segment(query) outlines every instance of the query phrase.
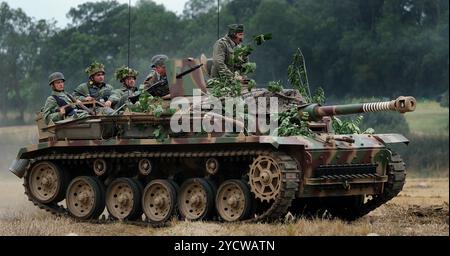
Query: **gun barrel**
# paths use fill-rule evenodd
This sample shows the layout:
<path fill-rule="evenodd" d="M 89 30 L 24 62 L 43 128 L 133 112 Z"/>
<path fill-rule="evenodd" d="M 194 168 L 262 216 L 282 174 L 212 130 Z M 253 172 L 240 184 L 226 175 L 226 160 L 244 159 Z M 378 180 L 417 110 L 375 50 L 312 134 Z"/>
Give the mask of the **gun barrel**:
<path fill-rule="evenodd" d="M 309 115 L 311 120 L 317 120 L 324 116 L 344 115 L 360 113 L 375 112 L 392 111 L 396 111 L 401 113 L 410 112 L 414 111 L 416 107 L 416 101 L 414 97 L 408 96 L 401 96 L 394 100 L 382 102 L 365 103 L 355 104 L 339 105 L 325 106 L 321 106 L 317 104 L 308 105 L 301 111 L 307 112 Z"/>

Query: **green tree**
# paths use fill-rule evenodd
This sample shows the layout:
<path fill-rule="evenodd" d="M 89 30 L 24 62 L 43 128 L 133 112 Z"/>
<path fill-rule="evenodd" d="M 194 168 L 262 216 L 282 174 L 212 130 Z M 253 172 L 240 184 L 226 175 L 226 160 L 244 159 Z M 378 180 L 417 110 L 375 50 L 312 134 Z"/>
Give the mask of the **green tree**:
<path fill-rule="evenodd" d="M 1 60 L 0 69 L 0 85 L 1 108 L 0 113 L 5 114 L 13 110 L 18 112 L 17 121 L 23 121 L 25 112 L 29 103 L 33 103 L 33 87 L 35 86 L 33 74 L 35 70 L 36 60 L 40 59 L 43 42 L 52 34 L 49 24 L 42 20 L 36 22 L 29 17 L 20 9 L 12 9 L 3 1 L 0 5 L 0 56 Z"/>

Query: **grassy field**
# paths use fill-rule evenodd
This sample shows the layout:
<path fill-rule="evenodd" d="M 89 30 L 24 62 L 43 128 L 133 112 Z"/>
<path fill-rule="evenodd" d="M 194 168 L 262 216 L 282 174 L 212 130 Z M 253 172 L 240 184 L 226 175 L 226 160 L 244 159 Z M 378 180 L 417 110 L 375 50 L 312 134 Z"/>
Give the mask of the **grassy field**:
<path fill-rule="evenodd" d="M 204 236 L 230 235 L 245 236 L 334 236 L 353 235 L 357 236 L 378 235 L 386 236 L 397 235 L 430 235 L 449 236 L 449 217 L 448 204 L 449 200 L 448 179 L 442 179 L 408 179 L 404 189 L 399 196 L 360 219 L 351 223 L 338 220 L 318 219 L 308 219 L 297 217 L 288 221 L 269 224 L 265 223 L 247 224 L 238 223 L 190 222 L 173 220 L 167 227 L 159 228 L 144 227 L 120 223 L 108 224 L 97 224 L 79 223 L 67 218 L 58 218 L 35 207 L 26 198 L 19 180 L 0 181 L 0 235 L 93 235 L 97 236 L 108 235 L 148 235 L 171 236 L 177 235 Z"/>
<path fill-rule="evenodd" d="M 421 134 L 430 134 L 434 135 L 443 134 L 449 134 L 449 109 L 441 107 L 438 102 L 432 101 L 419 101 L 415 111 L 410 113 L 406 113 L 405 117 L 412 133 Z"/>

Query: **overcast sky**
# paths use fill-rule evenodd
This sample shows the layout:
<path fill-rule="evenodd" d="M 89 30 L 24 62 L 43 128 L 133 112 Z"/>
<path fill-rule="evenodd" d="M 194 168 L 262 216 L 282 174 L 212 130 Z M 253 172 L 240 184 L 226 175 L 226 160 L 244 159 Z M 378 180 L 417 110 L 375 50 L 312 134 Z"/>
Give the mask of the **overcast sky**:
<path fill-rule="evenodd" d="M 20 7 L 29 16 L 34 17 L 37 19 L 44 19 L 49 20 L 53 19 L 57 21 L 57 27 L 65 27 L 70 21 L 66 16 L 71 7 L 75 7 L 80 4 L 87 2 L 97 2 L 103 0 L 0 0 L 0 2 L 7 2 L 9 6 L 15 9 Z M 181 15 L 185 3 L 189 0 L 152 0 L 159 4 L 163 4 L 167 9 Z M 121 3 L 128 3 L 130 0 L 115 0 Z M 131 0 L 132 7 L 138 0 Z"/>

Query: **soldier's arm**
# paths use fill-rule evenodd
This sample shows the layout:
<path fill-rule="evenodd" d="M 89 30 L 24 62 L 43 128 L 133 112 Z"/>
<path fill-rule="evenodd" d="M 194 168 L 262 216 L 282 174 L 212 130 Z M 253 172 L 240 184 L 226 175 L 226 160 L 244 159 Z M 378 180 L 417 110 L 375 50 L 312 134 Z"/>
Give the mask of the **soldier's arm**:
<path fill-rule="evenodd" d="M 55 99 L 51 96 L 49 96 L 46 101 L 45 105 L 43 109 L 43 116 L 46 123 L 47 125 L 51 120 L 54 122 L 58 121 L 63 119 L 63 116 L 60 114 L 58 105 L 57 104 Z"/>
<path fill-rule="evenodd" d="M 110 107 L 113 105 L 112 101 L 108 99 L 111 97 L 111 96 L 114 90 L 114 89 L 111 85 L 107 84 L 106 85 L 104 91 L 103 89 L 102 97 L 105 101 L 105 106 Z"/>
<path fill-rule="evenodd" d="M 74 91 L 73 95 L 77 100 L 84 101 L 86 98 L 86 96 L 84 96 L 89 94 L 87 93 L 86 92 L 85 87 L 84 89 L 85 84 L 81 84 L 79 85 L 78 85 L 76 89 Z"/>
<path fill-rule="evenodd" d="M 112 102 L 112 106 L 115 106 L 120 100 L 122 96 L 121 90 L 120 89 L 116 89 L 115 91 L 114 89 L 111 95 L 108 99 L 108 100 Z"/>
<path fill-rule="evenodd" d="M 233 73 L 228 67 L 225 62 L 225 60 L 227 48 L 225 44 L 221 42 L 219 42 L 215 44 L 213 52 L 213 60 L 214 64 L 217 68 L 218 72 L 220 76 L 233 77 Z"/>

